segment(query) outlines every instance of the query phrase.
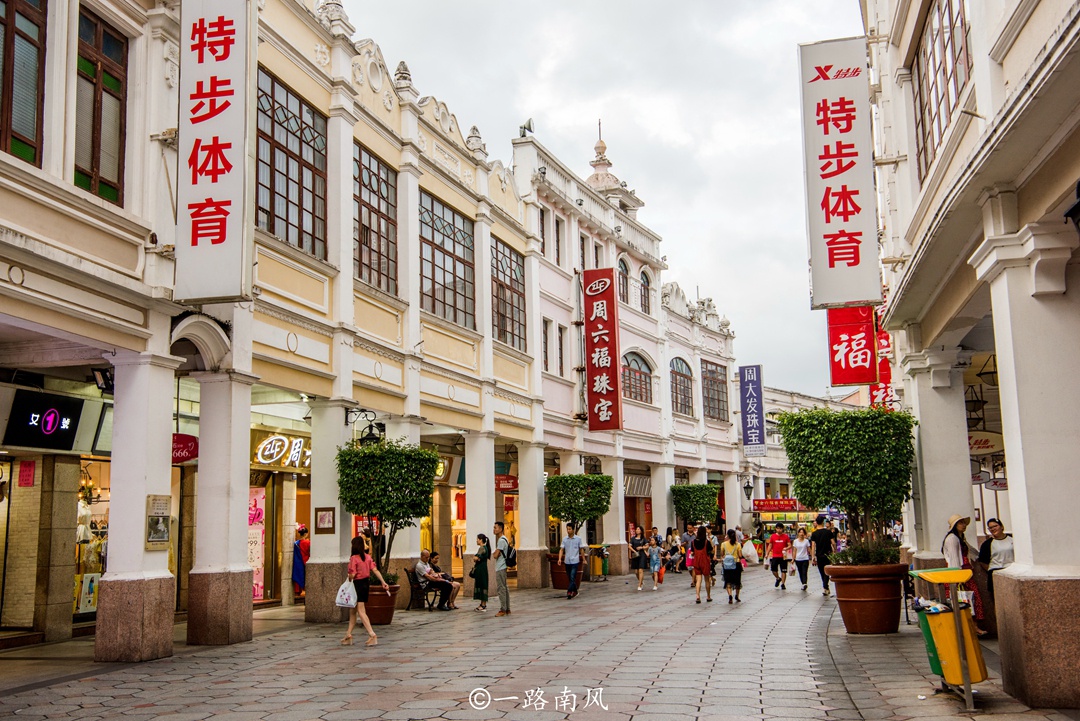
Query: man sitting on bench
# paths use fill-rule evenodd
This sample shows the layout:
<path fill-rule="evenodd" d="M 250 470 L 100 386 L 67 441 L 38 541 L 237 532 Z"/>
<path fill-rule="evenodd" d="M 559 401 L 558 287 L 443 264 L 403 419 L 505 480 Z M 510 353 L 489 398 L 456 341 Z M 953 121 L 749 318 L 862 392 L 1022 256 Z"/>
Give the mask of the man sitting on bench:
<path fill-rule="evenodd" d="M 451 584 L 433 570 L 430 564 L 430 552 L 425 548 L 421 553 L 420 559 L 415 566 L 415 573 L 422 588 L 436 588 L 439 592 L 439 596 L 437 608 L 441 611 L 448 611 L 452 610 L 447 603 L 453 588 Z"/>

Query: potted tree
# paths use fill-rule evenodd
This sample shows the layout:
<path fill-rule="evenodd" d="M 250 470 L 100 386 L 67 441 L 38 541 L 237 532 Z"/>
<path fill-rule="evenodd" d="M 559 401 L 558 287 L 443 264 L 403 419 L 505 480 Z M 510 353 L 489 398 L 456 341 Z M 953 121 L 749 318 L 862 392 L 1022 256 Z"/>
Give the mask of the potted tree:
<path fill-rule="evenodd" d="M 602 517 L 609 509 L 613 483 L 613 476 L 601 474 L 569 474 L 549 476 L 546 481 L 546 486 L 549 514 L 574 527 L 583 533 L 588 522 Z M 569 580 L 565 572 L 565 567 L 558 565 L 557 548 L 554 553 L 549 553 L 548 558 L 553 588 L 565 590 L 569 585 Z"/>
<path fill-rule="evenodd" d="M 398 575 L 390 570 L 389 565 L 395 536 L 401 529 L 415 525 L 415 519 L 430 515 L 434 490 L 434 481 L 439 460 L 438 453 L 408 443 L 403 439 L 395 440 L 382 439 L 374 443 L 354 440 L 339 448 L 336 458 L 340 501 L 348 512 L 355 515 L 377 517 L 386 542 L 372 544 L 372 551 L 380 572 L 390 585 L 390 596 L 372 592 L 366 608 L 372 624 L 385 625 L 392 621 L 398 590 Z"/>
<path fill-rule="evenodd" d="M 874 406 L 869 409 L 837 411 L 820 408 L 780 414 L 778 422 L 786 452 L 795 495 L 807 506 L 821 508 L 831 506 L 841 509 L 847 516 L 850 547 L 831 557 L 827 572 L 833 582 L 843 621 L 849 633 L 894 633 L 898 631 L 902 596 L 902 580 L 908 568 L 899 562 L 899 545 L 886 540 L 885 523 L 900 517 L 903 505 L 910 497 L 914 450 L 912 430 L 916 422 L 911 414 Z"/>
<path fill-rule="evenodd" d="M 685 522 L 691 522 L 697 524 L 705 522 L 711 522 L 716 518 L 718 490 L 716 486 L 705 484 L 672 486 L 671 490 L 673 505 L 676 515 Z"/>

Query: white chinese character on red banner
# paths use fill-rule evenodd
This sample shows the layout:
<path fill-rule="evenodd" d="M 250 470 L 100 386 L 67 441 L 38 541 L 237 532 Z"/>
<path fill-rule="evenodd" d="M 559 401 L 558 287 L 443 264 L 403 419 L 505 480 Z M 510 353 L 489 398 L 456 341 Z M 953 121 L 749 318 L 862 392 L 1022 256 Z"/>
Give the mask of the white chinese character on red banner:
<path fill-rule="evenodd" d="M 188 205 L 191 221 L 191 246 L 197 246 L 200 240 L 209 240 L 212 245 L 223 243 L 226 239 L 226 223 L 229 212 L 227 208 L 231 206 L 231 201 L 226 200 L 218 201 L 208 198 L 201 202 L 193 203 Z"/>
<path fill-rule="evenodd" d="M 611 360 L 607 346 L 595 349 L 590 359 L 593 366 L 606 368 L 611 366 Z"/>
<path fill-rule="evenodd" d="M 205 87 L 202 80 L 196 81 L 196 90 L 189 95 L 189 99 L 198 102 L 190 108 L 190 122 L 199 123 L 217 116 L 223 112 L 231 106 L 231 101 L 225 98 L 235 95 L 229 78 L 220 78 L 216 75 L 209 78 L 209 87 Z"/>
<path fill-rule="evenodd" d="M 594 407 L 594 413 L 596 414 L 598 421 L 605 422 L 612 418 L 612 414 L 610 410 L 613 402 L 606 400 L 600 400 Z"/>
<path fill-rule="evenodd" d="M 874 353 L 867 346 L 866 332 L 853 335 L 842 333 L 839 337 L 841 342 L 833 345 L 831 349 L 835 350 L 834 361 L 839 362 L 842 368 L 852 367 L 850 368 L 861 367 L 870 368 Z"/>
<path fill-rule="evenodd" d="M 205 53 L 209 52 L 215 61 L 223 61 L 229 58 L 231 52 L 231 48 L 235 41 L 235 29 L 233 20 L 221 16 L 207 23 L 205 18 L 200 18 L 192 27 L 190 38 L 192 42 L 190 49 L 198 54 L 198 63 L 202 64 L 205 59 Z"/>
<path fill-rule="evenodd" d="M 605 329 L 602 325 L 598 325 L 596 330 L 591 332 L 591 338 L 593 343 L 603 342 L 607 342 L 610 340 L 609 335 L 609 330 Z"/>
<path fill-rule="evenodd" d="M 598 318 L 608 321 L 607 304 L 606 300 L 600 300 L 598 301 L 594 301 L 592 305 L 592 312 L 589 320 L 595 320 Z"/>
<path fill-rule="evenodd" d="M 611 392 L 614 390 L 611 385 L 609 377 L 607 373 L 602 373 L 594 377 L 592 392 L 602 394 L 606 394 Z"/>

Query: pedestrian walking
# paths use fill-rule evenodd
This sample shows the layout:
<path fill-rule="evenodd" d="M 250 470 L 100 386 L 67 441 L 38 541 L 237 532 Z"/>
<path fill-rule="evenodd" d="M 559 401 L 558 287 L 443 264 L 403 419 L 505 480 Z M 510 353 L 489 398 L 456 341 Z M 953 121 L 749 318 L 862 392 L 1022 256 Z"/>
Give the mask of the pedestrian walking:
<path fill-rule="evenodd" d="M 978 561 L 983 570 L 987 572 L 987 587 L 990 598 L 994 600 L 994 590 L 993 577 L 995 572 L 1008 566 L 1014 562 L 1014 549 L 1012 535 L 1005 532 L 1002 522 L 996 518 L 992 518 L 987 521 L 986 526 L 989 536 L 980 547 Z"/>
<path fill-rule="evenodd" d="M 567 600 L 572 599 L 578 595 L 578 581 L 582 555 L 585 545 L 583 539 L 575 534 L 575 527 L 568 523 L 566 527 L 567 531 L 567 537 L 563 539 L 558 556 L 558 564 L 564 565 L 568 581 Z"/>
<path fill-rule="evenodd" d="M 647 549 L 647 554 L 649 566 L 653 582 L 653 591 L 658 590 L 658 585 L 661 571 L 666 555 L 661 547 L 657 544 L 657 537 L 649 537 L 649 545 Z"/>
<path fill-rule="evenodd" d="M 711 594 L 712 582 L 711 569 L 715 551 L 708 539 L 707 530 L 702 524 L 698 529 L 696 538 L 691 545 L 691 551 L 693 555 L 693 564 L 696 596 L 696 603 L 701 604 L 700 596 L 702 583 L 704 583 L 708 602 L 712 601 Z"/>
<path fill-rule="evenodd" d="M 643 591 L 644 574 L 648 563 L 646 552 L 648 542 L 645 537 L 644 530 L 640 525 L 635 527 L 634 535 L 630 540 L 628 551 L 630 555 L 631 569 L 635 571 L 638 583 L 637 590 Z"/>
<path fill-rule="evenodd" d="M 784 531 L 784 523 L 776 523 L 775 530 L 765 543 L 764 556 L 770 559 L 770 567 L 775 579 L 774 587 L 786 590 L 786 576 L 788 568 L 787 550 L 791 542 L 790 538 Z"/>
<path fill-rule="evenodd" d="M 803 592 L 807 590 L 808 582 L 807 576 L 811 558 L 811 543 L 807 536 L 805 528 L 800 527 L 797 532 L 797 538 L 791 543 L 794 550 L 794 561 L 802 587 Z"/>
<path fill-rule="evenodd" d="M 970 522 L 970 518 L 955 514 L 949 518 L 949 530 L 943 541 L 942 548 L 948 568 L 972 568 L 969 556 L 969 548 L 964 534 Z M 973 576 L 964 584 L 966 589 L 970 593 L 971 605 L 977 624 L 984 620 L 984 611 L 982 599 Z M 988 632 L 979 627 L 976 632 L 981 636 Z"/>
<path fill-rule="evenodd" d="M 721 570 L 724 587 L 729 597 L 729 605 L 736 601 L 742 602 L 739 596 L 741 589 L 741 579 L 743 568 L 742 564 L 743 554 L 736 530 L 729 529 L 725 540 L 720 546 L 718 554 L 721 560 Z"/>
<path fill-rule="evenodd" d="M 379 580 L 383 591 L 389 594 L 389 586 L 376 567 L 373 557 L 367 553 L 363 537 L 358 536 L 352 539 L 351 546 L 351 554 L 347 571 L 349 579 L 353 581 L 357 599 L 355 607 L 349 609 L 349 621 L 346 636 L 341 640 L 341 645 L 353 645 L 353 634 L 358 616 L 369 637 L 365 645 L 370 646 L 377 646 L 377 636 L 373 630 L 366 612 L 365 606 L 369 596 L 370 577 L 373 573 Z"/>
<path fill-rule="evenodd" d="M 475 611 L 482 612 L 487 611 L 487 604 L 489 596 L 489 584 L 488 561 L 492 554 L 487 536 L 479 533 L 476 540 L 478 548 L 474 558 L 474 566 L 472 572 L 474 583 L 473 599 L 480 601 Z"/>
<path fill-rule="evenodd" d="M 495 617 L 499 617 L 511 615 L 509 592 L 507 582 L 507 556 L 509 552 L 509 543 L 504 534 L 504 523 L 496 521 L 493 526 L 493 531 L 496 541 L 495 549 L 493 553 L 495 560 L 495 570 L 497 593 L 501 608 Z"/>
<path fill-rule="evenodd" d="M 830 596 L 830 585 L 828 576 L 825 569 L 829 564 L 829 556 L 836 551 L 832 534 L 824 525 L 825 517 L 820 514 L 815 520 L 815 529 L 811 536 L 811 561 L 818 569 L 822 584 L 824 596 Z"/>
<path fill-rule="evenodd" d="M 685 523 L 685 530 L 680 539 L 680 543 L 684 556 L 684 565 L 691 575 L 691 579 L 690 586 L 694 586 L 691 545 L 696 537 L 696 526 L 692 523 Z"/>

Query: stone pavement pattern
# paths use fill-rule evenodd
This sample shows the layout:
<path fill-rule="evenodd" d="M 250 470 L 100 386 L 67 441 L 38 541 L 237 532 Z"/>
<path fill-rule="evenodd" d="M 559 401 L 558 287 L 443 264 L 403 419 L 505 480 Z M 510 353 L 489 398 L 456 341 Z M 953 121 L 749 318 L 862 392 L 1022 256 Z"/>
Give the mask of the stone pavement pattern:
<path fill-rule="evenodd" d="M 721 590 L 712 603 L 694 604 L 688 575 L 669 575 L 660 592 L 643 591 L 621 578 L 585 586 L 580 597 L 568 602 L 551 589 L 512 592 L 513 615 L 504 618 L 473 612 L 468 600 L 454 613 L 399 612 L 392 626 L 381 630 L 377 648 L 338 646 L 345 626 L 284 624 L 236 647 L 179 648 L 175 657 L 145 664 L 97 666 L 69 658 L 83 672 L 0 697 L 0 719 L 106 719 L 182 721 L 288 721 L 370 719 L 463 719 L 653 721 L 761 719 L 853 719 L 964 718 L 962 702 L 950 695 L 935 696 L 917 626 L 890 637 L 847 637 L 833 601 L 793 585 L 785 592 L 774 589 L 766 571 L 751 568 L 745 575 L 744 603 L 730 606 Z M 979 704 L 998 721 L 1068 720 L 1059 713 L 1032 711 L 1004 695 L 998 684 L 980 684 Z M 27 659 L 48 657 L 47 648 L 0 654 L 0 674 Z M 468 696 L 481 688 L 494 699 L 481 711 L 471 707 Z M 543 691 L 544 709 L 522 706 L 536 689 Z M 587 689 L 599 688 L 605 710 L 587 702 Z M 276 611 L 279 620 L 302 619 L 302 608 Z M 569 701 L 572 693 L 575 707 L 556 708 L 557 696 Z M 69 655 L 85 654 L 85 642 Z"/>

